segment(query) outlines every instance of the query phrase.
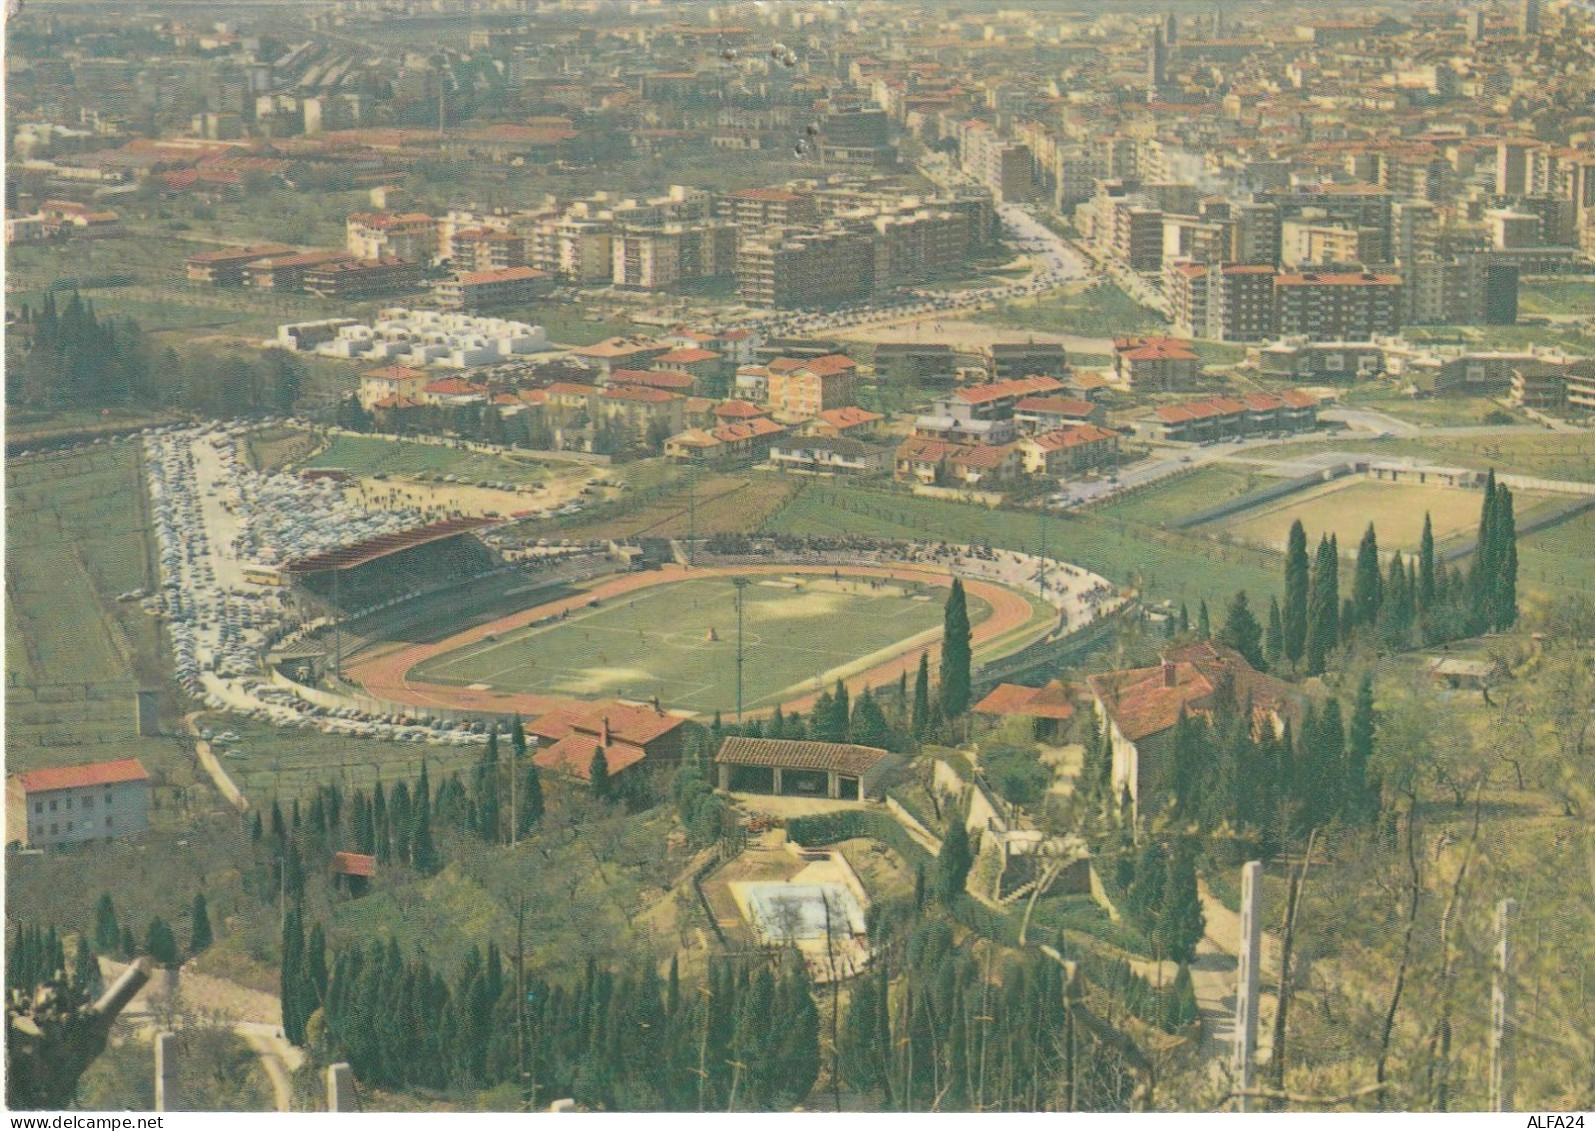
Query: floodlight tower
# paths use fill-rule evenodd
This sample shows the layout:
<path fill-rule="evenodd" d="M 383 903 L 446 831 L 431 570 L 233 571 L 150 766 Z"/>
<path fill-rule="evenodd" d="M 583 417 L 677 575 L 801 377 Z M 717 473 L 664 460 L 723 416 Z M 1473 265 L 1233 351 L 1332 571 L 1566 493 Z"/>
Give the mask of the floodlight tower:
<path fill-rule="evenodd" d="M 733 577 L 737 618 L 737 638 L 735 658 L 736 674 L 736 716 L 738 727 L 742 724 L 743 706 L 744 618 L 745 590 L 749 583 L 747 577 Z"/>

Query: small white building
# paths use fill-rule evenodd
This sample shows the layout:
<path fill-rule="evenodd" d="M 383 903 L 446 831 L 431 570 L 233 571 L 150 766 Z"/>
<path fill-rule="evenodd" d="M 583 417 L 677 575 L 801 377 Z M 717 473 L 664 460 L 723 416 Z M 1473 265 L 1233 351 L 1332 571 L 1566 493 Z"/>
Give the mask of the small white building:
<path fill-rule="evenodd" d="M 148 826 L 149 777 L 137 758 L 113 761 L 26 771 L 10 776 L 7 782 L 7 841 L 29 848 L 42 848 L 123 836 L 143 830 Z"/>

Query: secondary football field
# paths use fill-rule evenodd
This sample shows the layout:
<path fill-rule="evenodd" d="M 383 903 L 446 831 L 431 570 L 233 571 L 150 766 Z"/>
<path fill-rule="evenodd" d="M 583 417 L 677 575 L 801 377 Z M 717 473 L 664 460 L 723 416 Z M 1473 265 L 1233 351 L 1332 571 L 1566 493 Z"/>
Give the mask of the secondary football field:
<path fill-rule="evenodd" d="M 409 679 L 486 691 L 620 697 L 639 700 L 656 696 L 668 707 L 704 713 L 735 710 L 737 623 L 734 584 L 730 578 L 716 577 L 661 584 L 618 596 L 545 625 L 522 628 L 425 659 L 408 672 Z M 747 711 L 772 706 L 883 662 L 919 644 L 939 643 L 946 591 L 943 586 L 866 576 L 769 575 L 747 578 L 743 615 L 743 705 Z M 968 600 L 971 625 L 979 625 L 992 611 L 987 603 L 971 593 Z"/>
<path fill-rule="evenodd" d="M 1201 526 L 1203 532 L 1220 531 L 1245 542 L 1284 549 L 1292 522 L 1301 519 L 1313 546 L 1321 535 L 1335 534 L 1343 555 L 1353 555 L 1368 524 L 1373 521 L 1381 551 L 1415 552 L 1419 546 L 1425 513 L 1431 514 L 1435 539 L 1442 549 L 1452 539 L 1471 537 L 1479 522 L 1483 492 L 1432 484 L 1393 483 L 1350 477 Z M 1560 497 L 1536 491 L 1514 490 L 1514 511 L 1518 522 Z"/>

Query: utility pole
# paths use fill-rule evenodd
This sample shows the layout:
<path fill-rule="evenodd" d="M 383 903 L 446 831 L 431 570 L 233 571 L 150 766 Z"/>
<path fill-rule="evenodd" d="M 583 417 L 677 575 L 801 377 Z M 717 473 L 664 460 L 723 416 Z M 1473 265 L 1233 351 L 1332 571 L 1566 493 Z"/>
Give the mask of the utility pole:
<path fill-rule="evenodd" d="M 1492 992 L 1490 1101 L 1489 1111 L 1506 1113 L 1514 1111 L 1515 1043 L 1515 1004 L 1511 976 L 1512 951 L 1510 933 L 1518 913 L 1518 902 L 1513 899 L 1503 899 L 1497 905 L 1495 921 L 1497 940 Z"/>
<path fill-rule="evenodd" d="M 524 977 L 524 920 L 525 898 L 523 893 L 518 904 L 516 950 L 517 1048 L 518 1084 L 524 1090 L 527 1078 L 525 1055 L 525 1009 L 526 995 Z M 529 1104 L 531 1096 L 525 1096 L 523 1102 Z"/>
<path fill-rule="evenodd" d="M 689 462 L 688 473 L 689 511 L 688 553 L 689 567 L 695 566 L 695 491 L 697 475 L 697 467 L 695 463 Z"/>
<path fill-rule="evenodd" d="M 745 590 L 749 583 L 748 578 L 739 576 L 734 579 L 737 619 L 737 640 L 735 661 L 736 667 L 736 715 L 738 727 L 742 724 L 743 706 L 744 618 Z"/>
<path fill-rule="evenodd" d="M 1252 1110 L 1253 1100 L 1246 1094 L 1254 1089 L 1257 1033 L 1262 911 L 1262 864 L 1256 860 L 1243 865 L 1236 1000 L 1237 1006 L 1232 1064 L 1236 1085 L 1241 1094 L 1238 1098 L 1238 1108 L 1242 1113 Z"/>

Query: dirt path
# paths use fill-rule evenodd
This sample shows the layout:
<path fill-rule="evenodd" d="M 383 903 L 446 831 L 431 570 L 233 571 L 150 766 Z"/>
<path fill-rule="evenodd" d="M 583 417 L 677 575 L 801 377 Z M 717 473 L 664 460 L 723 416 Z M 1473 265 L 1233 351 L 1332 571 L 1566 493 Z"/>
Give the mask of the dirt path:
<path fill-rule="evenodd" d="M 471 690 L 409 679 L 407 674 L 426 659 L 482 641 L 488 636 L 511 633 L 541 618 L 583 608 L 594 598 L 604 600 L 644 588 L 692 578 L 723 577 L 752 574 L 832 574 L 837 567 L 786 565 L 686 568 L 669 564 L 657 572 L 626 574 L 570 597 L 522 611 L 492 623 L 468 629 L 439 642 L 415 645 L 348 665 L 345 671 L 373 696 L 421 707 L 538 715 L 576 703 L 575 697 Z M 963 579 L 967 591 L 990 604 L 992 613 L 972 630 L 972 644 L 977 648 L 1012 633 L 1032 620 L 1033 607 L 1022 595 L 998 585 L 975 579 Z M 845 681 L 855 695 L 867 686 L 881 686 L 917 668 L 920 650 L 914 649 L 851 676 Z M 935 569 L 904 565 L 848 567 L 849 576 L 869 576 L 904 581 L 946 583 L 949 575 Z M 781 705 L 784 711 L 804 711 L 816 696 L 808 694 Z M 940 648 L 930 646 L 933 663 Z"/>
<path fill-rule="evenodd" d="M 303 1064 L 304 1052 L 290 1044 L 281 1034 L 280 1002 L 270 995 L 212 976 L 181 970 L 174 981 L 167 972 L 159 971 L 131 1002 L 123 1015 L 145 1038 L 152 1039 L 156 1028 L 155 1016 L 163 1000 L 175 989 L 183 1005 L 215 1014 L 254 1049 L 273 1088 L 276 1111 L 292 1111 L 292 1073 Z M 126 969 L 126 964 L 100 958 L 101 973 L 108 985 Z"/>
<path fill-rule="evenodd" d="M 196 755 L 217 789 L 240 812 L 248 811 L 249 803 L 216 758 L 209 742 L 199 737 L 196 721 L 202 712 L 192 712 L 185 716 L 185 725 L 195 741 Z"/>

